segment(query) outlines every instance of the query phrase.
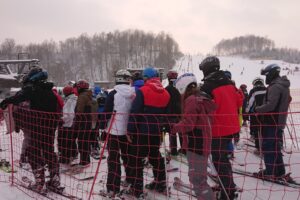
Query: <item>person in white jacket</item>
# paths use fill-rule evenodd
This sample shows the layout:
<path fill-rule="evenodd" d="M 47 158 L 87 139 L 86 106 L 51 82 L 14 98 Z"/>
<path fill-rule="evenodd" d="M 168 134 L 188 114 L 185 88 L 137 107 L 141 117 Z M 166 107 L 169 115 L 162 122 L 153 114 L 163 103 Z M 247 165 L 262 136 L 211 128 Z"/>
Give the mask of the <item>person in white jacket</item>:
<path fill-rule="evenodd" d="M 63 89 L 63 94 L 65 95 L 63 111 L 62 122 L 62 126 L 61 131 L 59 131 L 58 139 L 58 143 L 60 155 L 60 160 L 59 158 L 60 163 L 67 164 L 68 164 L 78 155 L 77 150 L 76 137 L 77 139 L 76 133 L 73 128 L 74 121 L 75 115 L 75 109 L 78 97 L 74 94 L 72 86 L 65 86 Z"/>
<path fill-rule="evenodd" d="M 116 84 L 114 88 L 108 95 L 104 108 L 104 114 L 100 115 L 106 119 L 101 119 L 101 129 L 106 129 L 108 140 L 107 146 L 108 150 L 108 158 L 107 162 L 108 166 L 108 173 L 106 186 L 107 188 L 106 194 L 112 197 L 120 192 L 121 176 L 121 169 L 120 156 L 122 159 L 125 170 L 126 176 L 126 182 L 131 182 L 127 179 L 129 178 L 129 173 L 127 165 L 128 161 L 128 144 L 126 135 L 127 131 L 127 126 L 131 105 L 135 97 L 135 88 L 130 86 L 131 78 L 131 74 L 126 70 L 120 70 L 116 72 Z M 114 117 L 110 114 L 115 113 Z M 111 127 L 109 132 L 109 127 Z"/>

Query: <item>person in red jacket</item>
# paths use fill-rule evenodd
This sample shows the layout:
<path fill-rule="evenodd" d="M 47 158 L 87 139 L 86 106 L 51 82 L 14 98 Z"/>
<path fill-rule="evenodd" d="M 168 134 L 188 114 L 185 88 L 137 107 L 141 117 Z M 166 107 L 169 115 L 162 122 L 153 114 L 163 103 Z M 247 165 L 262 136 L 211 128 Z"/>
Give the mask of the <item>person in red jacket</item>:
<path fill-rule="evenodd" d="M 232 168 L 228 158 L 228 153 L 227 148 L 232 138 L 235 133 L 239 132 L 240 128 L 238 115 L 237 111 L 239 107 L 241 107 L 243 102 L 243 98 L 236 91 L 235 87 L 225 74 L 224 71 L 220 71 L 220 62 L 218 58 L 214 56 L 211 56 L 206 58 L 200 63 L 199 68 L 203 72 L 204 78 L 204 84 L 200 89 L 211 96 L 217 105 L 217 109 L 213 118 L 212 133 L 212 147 L 211 151 L 213 163 L 224 186 L 226 190 L 226 193 L 222 191 L 219 197 L 221 199 L 227 199 L 227 195 L 231 199 L 235 199 L 235 184 L 232 175 Z"/>

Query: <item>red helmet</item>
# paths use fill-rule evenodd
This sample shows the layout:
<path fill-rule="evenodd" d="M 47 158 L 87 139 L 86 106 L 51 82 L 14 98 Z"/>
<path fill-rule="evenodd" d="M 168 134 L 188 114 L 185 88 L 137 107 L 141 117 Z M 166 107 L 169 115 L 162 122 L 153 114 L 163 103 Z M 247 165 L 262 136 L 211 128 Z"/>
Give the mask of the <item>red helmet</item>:
<path fill-rule="evenodd" d="M 64 87 L 63 89 L 63 93 L 66 97 L 67 96 L 71 94 L 75 92 L 73 92 L 73 87 L 69 85 L 68 85 Z"/>
<path fill-rule="evenodd" d="M 168 81 L 169 80 L 175 81 L 177 79 L 178 75 L 177 71 L 173 70 L 169 70 L 167 74 Z"/>
<path fill-rule="evenodd" d="M 83 80 L 79 80 L 76 84 L 76 87 L 79 89 L 88 89 L 89 87 L 89 83 L 85 80 L 81 79 Z"/>

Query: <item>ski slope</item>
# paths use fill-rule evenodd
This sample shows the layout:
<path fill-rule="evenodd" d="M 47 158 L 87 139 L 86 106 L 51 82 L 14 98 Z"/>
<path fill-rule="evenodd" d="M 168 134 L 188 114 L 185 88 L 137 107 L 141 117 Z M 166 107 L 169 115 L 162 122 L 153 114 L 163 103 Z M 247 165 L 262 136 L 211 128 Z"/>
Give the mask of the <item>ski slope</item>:
<path fill-rule="evenodd" d="M 262 60 L 252 60 L 235 57 L 220 57 L 221 65 L 221 70 L 230 70 L 237 86 L 244 84 L 248 84 L 248 92 L 251 88 L 251 83 L 254 78 L 260 75 L 261 68 L 271 63 L 277 63 L 285 68 L 290 70 L 282 70 L 282 75 L 287 75 L 291 82 L 291 88 L 295 89 L 300 88 L 300 72 L 290 73 L 298 65 L 286 63 L 281 61 L 268 60 L 264 60 L 262 65 Z M 240 195 L 239 199 L 245 200 L 262 199 L 278 200 L 287 199 L 300 199 L 300 194 L 299 189 L 290 188 L 252 178 L 234 174 L 235 183 L 244 190 Z M 241 139 L 235 152 L 236 159 L 233 163 L 233 167 L 253 172 L 258 171 L 260 167 L 261 160 L 257 157 L 245 150 L 245 143 L 248 143 L 249 133 L 249 127 L 243 127 L 241 131 Z M 287 172 L 291 172 L 296 181 L 300 182 L 300 152 L 296 145 L 294 147 L 290 137 L 286 129 L 286 149 L 292 150 L 293 154 L 284 154 L 284 162 L 291 164 L 285 168 Z M 187 55 L 177 62 L 176 68 L 180 74 L 187 72 L 193 72 L 196 76 L 199 82 L 203 78 L 202 73 L 198 67 L 203 58 L 202 56 L 193 56 Z M 61 177 L 62 184 L 68 186 L 67 191 L 73 194 L 78 193 L 79 197 L 86 199 L 93 180 L 81 182 L 76 181 L 69 176 L 62 174 Z M 0 183 L 0 191 L 1 195 L 0 199 L 42 199 L 44 198 L 37 194 L 30 193 L 31 197 L 22 192 L 15 187 L 11 187 L 6 178 L 6 183 Z M 172 160 L 168 168 L 178 167 L 181 171 L 168 173 L 169 185 L 172 187 L 173 178 L 176 176 L 180 177 L 185 183 L 188 183 L 188 167 L 184 163 Z M 102 160 L 100 169 L 94 190 L 95 194 L 92 199 L 102 199 L 96 194 L 100 189 L 105 189 L 105 185 L 107 172 L 107 160 Z M 3 123 L 0 127 L 0 147 L 3 148 L 9 146 L 9 135 L 6 135 L 6 128 Z M 22 133 L 17 134 L 13 134 L 14 150 L 15 155 L 20 155 L 21 145 L 23 137 Z M 172 195 L 169 199 L 175 200 L 180 199 L 195 199 L 173 189 L 171 191 Z M 146 168 L 144 174 L 145 184 L 153 180 L 152 175 L 152 170 Z M 154 193 L 149 193 L 149 199 L 166 199 L 165 196 Z M 98 162 L 97 160 L 93 160 L 91 167 L 85 173 L 95 172 Z M 25 174 L 32 178 L 31 174 L 20 169 L 15 176 L 19 178 Z M 9 158 L 10 154 L 10 150 L 0 153 L 0 158 Z M 300 102 L 299 96 L 293 95 L 293 102 Z M 0 170 L 0 181 L 4 176 L 9 176 Z M 292 107 L 293 111 L 298 111 L 299 106 Z M 300 118 L 295 118 L 295 124 L 299 124 Z M 168 147 L 168 135 L 165 140 Z M 298 132 L 299 127 L 296 127 L 296 131 Z M 241 162 L 245 166 L 240 166 Z M 167 82 L 164 79 L 164 84 Z M 162 153 L 165 151 L 162 148 Z M 62 198 L 57 196 L 61 200 Z M 212 183 L 209 179 L 211 185 Z"/>

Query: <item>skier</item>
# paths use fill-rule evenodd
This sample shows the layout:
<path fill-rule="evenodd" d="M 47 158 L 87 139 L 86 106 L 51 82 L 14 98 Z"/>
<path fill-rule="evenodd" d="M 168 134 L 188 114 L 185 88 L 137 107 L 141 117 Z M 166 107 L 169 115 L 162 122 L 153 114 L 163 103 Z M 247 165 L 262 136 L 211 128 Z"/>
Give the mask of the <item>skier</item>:
<path fill-rule="evenodd" d="M 58 135 L 58 144 L 60 155 L 60 160 L 59 158 L 60 163 L 64 164 L 68 164 L 77 157 L 77 148 L 76 139 L 77 137 L 75 136 L 76 132 L 74 131 L 74 127 L 75 109 L 78 97 L 76 96 L 75 95 L 73 91 L 73 87 L 68 85 L 63 88 L 63 93 L 65 97 L 64 101 L 63 112 L 62 120 L 63 120 L 62 128 Z"/>
<path fill-rule="evenodd" d="M 49 189 L 55 190 L 60 186 L 59 169 L 58 159 L 56 154 L 54 151 L 54 144 L 55 132 L 57 125 L 59 115 L 55 114 L 57 107 L 57 99 L 52 90 L 53 83 L 46 81 L 48 77 L 48 73 L 39 67 L 33 67 L 23 80 L 21 91 L 17 92 L 16 95 L 5 99 L 0 103 L 0 108 L 5 108 L 9 103 L 18 104 L 24 101 L 29 101 L 31 111 L 28 122 L 32 126 L 29 126 L 31 136 L 30 145 L 29 163 L 30 163 L 35 179 L 35 184 L 31 185 L 32 189 L 42 193 L 45 183 L 45 164 L 48 165 L 50 176 L 50 181 L 46 183 Z"/>
<path fill-rule="evenodd" d="M 166 132 L 170 133 L 169 137 L 169 141 L 171 153 L 172 156 L 177 156 L 178 154 L 177 145 L 177 141 L 176 132 L 171 133 L 169 124 L 172 123 L 176 123 L 180 120 L 178 116 L 174 116 L 176 114 L 181 114 L 181 96 L 178 90 L 175 86 L 174 83 L 178 77 L 178 73 L 174 70 L 170 70 L 167 74 L 167 76 L 169 83 L 167 87 L 165 88 L 168 92 L 170 96 L 170 100 L 169 104 L 167 108 L 167 114 L 173 115 L 172 116 L 168 117 L 168 124 L 164 127 L 166 128 Z M 181 145 L 182 147 L 182 139 L 181 135 L 179 135 Z M 182 149 L 179 151 L 185 155 L 185 151 Z"/>
<path fill-rule="evenodd" d="M 127 130 L 127 126 L 131 105 L 135 97 L 135 92 L 134 88 L 130 86 L 131 79 L 131 75 L 129 71 L 123 69 L 116 71 L 115 80 L 116 84 L 114 88 L 108 95 L 107 100 L 104 107 L 104 113 L 106 113 L 104 120 L 102 120 L 101 129 L 106 129 L 108 140 L 107 151 L 108 149 L 108 156 L 107 165 L 108 171 L 106 187 L 108 192 L 106 192 L 109 197 L 113 197 L 120 192 L 121 176 L 121 166 L 120 157 L 122 158 L 124 167 L 125 168 L 126 178 L 130 178 L 129 177 L 128 166 L 128 146 L 126 134 Z M 115 116 L 114 121 L 111 114 L 114 110 Z M 110 133 L 108 128 L 111 126 Z M 131 182 L 127 179 L 126 179 L 126 182 Z"/>
<path fill-rule="evenodd" d="M 130 148 L 130 160 L 129 164 L 130 168 L 134 173 L 132 174 L 133 178 L 133 182 L 130 190 L 131 194 L 142 200 L 144 196 L 143 191 L 143 158 L 148 157 L 149 162 L 153 167 L 154 181 L 146 185 L 146 188 L 163 193 L 166 191 L 166 182 L 165 165 L 164 160 L 159 150 L 161 142 L 161 134 L 160 125 L 162 121 L 157 114 L 166 114 L 166 109 L 170 99 L 170 95 L 163 87 L 160 81 L 159 75 L 156 69 L 152 67 L 148 67 L 143 70 L 143 76 L 146 84 L 136 91 L 136 96 L 132 104 L 127 131 L 128 129 L 128 139 L 131 143 Z"/>
<path fill-rule="evenodd" d="M 132 84 L 135 89 L 135 91 L 137 90 L 144 85 L 144 81 L 141 73 L 137 71 L 133 73 L 132 78 L 132 82 L 133 82 Z"/>
<path fill-rule="evenodd" d="M 254 138 L 255 144 L 256 149 L 259 150 L 260 149 L 259 144 L 259 132 L 261 128 L 261 126 L 260 124 L 262 119 L 258 119 L 261 117 L 259 116 L 254 115 L 254 111 L 257 106 L 261 106 L 263 103 L 264 98 L 266 93 L 266 88 L 264 84 L 263 79 L 259 77 L 258 77 L 254 79 L 252 83 L 253 87 L 250 91 L 249 94 L 249 98 L 247 106 L 245 112 L 250 114 L 250 136 Z"/>
<path fill-rule="evenodd" d="M 248 96 L 247 85 L 245 84 L 241 84 L 240 87 L 240 89 L 243 93 L 244 98 L 243 100 L 242 111 L 243 121 L 242 125 L 245 126 L 247 126 L 247 122 L 249 119 L 248 114 L 247 116 L 245 111 L 247 106 L 248 98 L 249 94 Z"/>
<path fill-rule="evenodd" d="M 206 58 L 200 63 L 199 68 L 203 72 L 204 78 L 203 77 L 204 84 L 200 89 L 206 93 L 213 97 L 214 100 L 217 105 L 217 109 L 213 118 L 212 133 L 212 150 L 211 148 L 212 159 L 214 164 L 222 183 L 226 189 L 226 194 L 223 190 L 218 198 L 221 199 L 227 199 L 227 195 L 231 199 L 235 198 L 236 185 L 235 184 L 232 175 L 232 168 L 228 158 L 228 150 L 227 152 L 228 145 L 232 139 L 233 135 L 239 132 L 240 128 L 238 117 L 238 109 L 242 104 L 243 100 L 236 90 L 235 86 L 232 83 L 225 75 L 223 71 L 220 71 L 220 62 L 218 58 L 214 56 L 211 56 Z"/>
<path fill-rule="evenodd" d="M 85 80 L 79 80 L 76 84 L 76 88 L 78 92 L 78 99 L 76 105 L 75 114 L 76 112 L 76 117 L 75 128 L 77 132 L 78 142 L 78 150 L 80 154 L 80 161 L 79 165 L 83 167 L 88 167 L 90 164 L 90 143 L 89 139 L 92 128 L 92 119 L 91 115 L 92 107 L 92 92 L 89 88 L 89 83 Z"/>
<path fill-rule="evenodd" d="M 197 81 L 195 75 L 191 73 L 187 73 L 180 76 L 176 81 L 176 86 L 183 98 L 184 112 L 181 121 L 173 126 L 172 132 L 179 132 L 184 135 L 182 136 L 187 138 L 188 143 L 186 147 L 187 151 L 187 157 L 189 165 L 189 169 L 188 176 L 198 200 L 207 199 L 213 200 L 215 197 L 211 187 L 207 183 L 207 169 L 208 157 L 210 154 L 212 134 L 211 133 L 211 113 L 216 110 L 216 104 L 212 101 L 210 96 L 203 92 L 199 92 L 197 88 Z"/>
<path fill-rule="evenodd" d="M 279 65 L 275 64 L 270 64 L 261 70 L 261 75 L 266 75 L 266 84 L 268 85 L 265 97 L 264 102 L 261 106 L 257 106 L 254 110 L 254 112 L 262 114 L 263 118 L 262 122 L 263 126 L 262 135 L 262 149 L 264 157 L 265 169 L 257 173 L 257 176 L 263 177 L 282 178 L 285 176 L 285 169 L 281 149 L 283 138 L 284 129 L 286 125 L 287 115 L 289 104 L 291 100 L 289 86 L 290 88 L 290 82 L 286 76 L 280 76 L 280 69 Z"/>

